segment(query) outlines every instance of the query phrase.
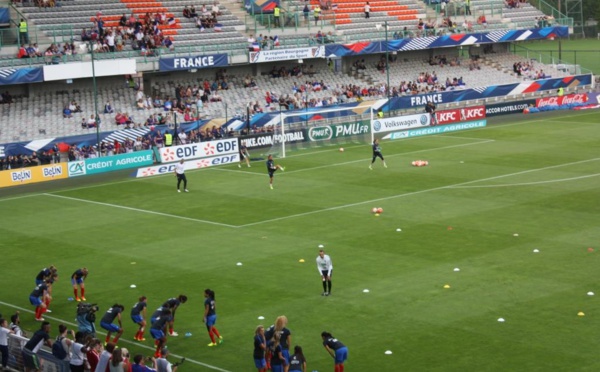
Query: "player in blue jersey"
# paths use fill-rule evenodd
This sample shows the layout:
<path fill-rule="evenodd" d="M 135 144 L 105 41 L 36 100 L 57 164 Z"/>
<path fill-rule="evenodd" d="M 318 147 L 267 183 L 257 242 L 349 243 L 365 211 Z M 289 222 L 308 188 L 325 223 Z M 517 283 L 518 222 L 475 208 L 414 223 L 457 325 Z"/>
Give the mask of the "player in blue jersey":
<path fill-rule="evenodd" d="M 157 358 L 161 356 L 160 352 L 167 340 L 166 336 L 167 328 L 172 319 L 172 310 L 166 307 L 164 307 L 159 309 L 160 311 L 159 315 L 155 317 L 156 311 L 152 318 L 152 324 L 150 329 L 150 333 L 155 341 L 156 349 L 154 356 Z"/>
<path fill-rule="evenodd" d="M 122 319 L 121 315 L 124 310 L 124 306 L 119 304 L 115 304 L 110 308 L 108 309 L 102 318 L 100 322 L 100 326 L 108 332 L 105 339 L 105 343 L 108 343 L 110 341 L 110 337 L 112 333 L 116 333 L 116 334 L 112 342 L 116 345 L 120 337 L 123 333 L 122 323 Z M 112 323 L 116 318 L 118 322 L 118 325 Z"/>
<path fill-rule="evenodd" d="M 46 279 L 42 284 L 37 285 L 31 293 L 29 299 L 31 304 L 36 307 L 35 312 L 35 321 L 44 321 L 44 318 L 42 316 L 46 311 L 47 307 L 46 302 L 49 295 L 49 288 L 51 285 L 50 279 Z"/>
<path fill-rule="evenodd" d="M 290 355 L 289 367 L 288 371 L 291 372 L 306 372 L 306 360 L 303 354 L 303 352 L 301 346 L 296 345 L 294 348 L 294 353 L 291 357 Z"/>
<path fill-rule="evenodd" d="M 144 334 L 146 323 L 145 317 L 146 319 L 147 300 L 146 296 L 141 296 L 138 301 L 133 307 L 131 311 L 131 318 L 133 322 L 139 325 L 139 329 L 134 337 L 134 340 L 141 341 L 145 341 Z"/>
<path fill-rule="evenodd" d="M 205 289 L 204 294 L 205 298 L 204 307 L 205 305 L 204 316 L 204 322 L 206 325 L 211 341 L 208 345 L 210 347 L 217 345 L 216 340 L 218 340 L 218 344 L 222 344 L 223 338 L 219 333 L 215 326 L 217 315 L 216 317 L 216 313 L 215 292 L 209 289 Z"/>
<path fill-rule="evenodd" d="M 277 333 L 275 333 L 272 338 L 267 344 L 267 346 L 270 352 L 270 368 L 272 372 L 283 372 L 288 366 L 286 359 L 283 355 L 282 348 L 280 340 L 280 335 Z"/>
<path fill-rule="evenodd" d="M 275 172 L 279 169 L 282 171 L 285 171 L 285 168 L 275 163 L 271 154 L 269 154 L 268 157 L 266 164 L 270 180 L 269 185 L 272 190 L 273 188 L 273 177 Z"/>
<path fill-rule="evenodd" d="M 56 281 L 57 275 L 57 270 L 54 265 L 53 267 L 52 265 L 47 268 L 42 269 L 37 275 L 35 279 L 35 282 L 36 286 L 42 284 L 46 279 L 55 278 Z"/>
<path fill-rule="evenodd" d="M 381 148 L 379 144 L 379 140 L 375 139 L 373 142 L 372 147 L 373 156 L 372 157 L 372 161 L 370 165 L 369 164 L 369 169 L 373 170 L 372 169 L 372 165 L 376 160 L 378 156 L 382 161 L 385 168 L 387 168 L 387 166 L 381 151 Z"/>
<path fill-rule="evenodd" d="M 164 302 L 162 306 L 171 309 L 172 316 L 171 314 L 171 320 L 169 324 L 169 336 L 178 336 L 178 333 L 174 331 L 175 313 L 179 306 L 187 301 L 187 296 L 182 294 L 175 298 L 171 298 Z"/>
<path fill-rule="evenodd" d="M 290 357 L 289 350 L 291 343 L 291 331 L 286 328 L 288 321 L 286 316 L 283 315 L 276 318 L 275 324 L 270 326 L 265 332 L 265 336 L 267 340 L 271 340 L 276 334 L 280 342 L 281 350 L 283 356 L 286 361 L 286 365 L 289 364 L 289 359 Z M 270 359 L 272 361 L 272 355 Z"/>
<path fill-rule="evenodd" d="M 337 339 L 332 336 L 331 333 L 326 332 L 322 332 L 321 336 L 323 341 L 323 344 L 329 354 L 334 358 L 335 362 L 334 372 L 344 372 L 344 363 L 348 356 L 348 350 L 346 346 Z"/>
<path fill-rule="evenodd" d="M 254 349 L 253 356 L 256 368 L 258 369 L 258 372 L 267 372 L 267 366 L 265 358 L 265 352 L 267 348 L 264 326 L 260 325 L 255 329 L 254 344 Z"/>
<path fill-rule="evenodd" d="M 76 301 L 86 301 L 85 294 L 85 288 L 84 281 L 87 277 L 88 273 L 88 269 L 84 267 L 84 268 L 79 269 L 74 272 L 71 277 L 71 281 L 73 288 Z M 81 297 L 78 296 L 78 285 L 81 290 Z"/>

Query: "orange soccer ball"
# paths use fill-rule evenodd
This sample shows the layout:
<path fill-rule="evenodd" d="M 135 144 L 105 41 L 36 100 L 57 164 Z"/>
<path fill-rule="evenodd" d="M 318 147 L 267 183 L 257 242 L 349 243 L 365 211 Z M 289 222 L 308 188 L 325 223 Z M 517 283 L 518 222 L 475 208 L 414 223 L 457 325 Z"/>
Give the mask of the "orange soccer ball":
<path fill-rule="evenodd" d="M 379 214 L 383 213 L 383 208 L 379 207 L 378 209 L 377 207 L 377 213 L 379 213 Z"/>

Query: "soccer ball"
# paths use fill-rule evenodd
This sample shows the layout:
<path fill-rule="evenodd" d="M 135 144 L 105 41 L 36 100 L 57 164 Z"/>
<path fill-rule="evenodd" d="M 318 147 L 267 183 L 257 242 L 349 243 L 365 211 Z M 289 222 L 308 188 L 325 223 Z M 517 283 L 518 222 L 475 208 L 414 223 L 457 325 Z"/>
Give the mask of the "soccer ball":
<path fill-rule="evenodd" d="M 379 207 L 378 209 L 377 207 L 377 213 L 379 214 L 383 213 L 383 208 Z"/>
<path fill-rule="evenodd" d="M 339 150 L 340 152 L 344 152 L 344 148 L 340 148 Z"/>
<path fill-rule="evenodd" d="M 378 208 L 373 208 L 372 211 L 373 215 L 374 214 L 378 213 Z"/>

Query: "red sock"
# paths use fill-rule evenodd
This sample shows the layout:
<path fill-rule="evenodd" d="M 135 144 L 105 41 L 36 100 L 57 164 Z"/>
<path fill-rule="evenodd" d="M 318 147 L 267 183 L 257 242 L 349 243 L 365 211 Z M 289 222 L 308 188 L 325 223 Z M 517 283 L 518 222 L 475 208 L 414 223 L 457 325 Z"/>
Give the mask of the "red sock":
<path fill-rule="evenodd" d="M 344 364 L 340 364 L 339 372 L 344 372 Z"/>
<path fill-rule="evenodd" d="M 117 337 L 113 338 L 113 343 L 116 344 L 117 344 L 120 336 L 115 336 Z"/>
<path fill-rule="evenodd" d="M 35 318 L 38 319 L 41 317 L 41 309 L 42 311 L 41 307 L 37 306 L 39 307 L 36 307 L 35 314 Z"/>
<path fill-rule="evenodd" d="M 174 331 L 174 327 L 169 327 L 169 334 L 171 334 L 172 335 Z"/>
<path fill-rule="evenodd" d="M 81 288 L 81 296 L 82 298 L 85 297 L 85 288 Z"/>
<path fill-rule="evenodd" d="M 216 336 L 220 338 L 220 335 L 218 331 L 215 327 L 212 327 L 212 331 Z"/>
<path fill-rule="evenodd" d="M 105 339 L 105 343 L 108 343 L 110 340 L 110 333 L 108 334 L 107 335 Z"/>
<path fill-rule="evenodd" d="M 72 291 L 74 291 L 74 294 L 75 298 L 78 298 L 78 291 L 76 288 Z"/>
<path fill-rule="evenodd" d="M 215 343 L 215 339 L 213 334 L 211 334 L 213 333 L 209 331 L 209 335 L 212 341 L 212 343 Z"/>
<path fill-rule="evenodd" d="M 143 338 L 143 331 L 139 330 L 136 335 L 136 338 L 141 339 Z"/>

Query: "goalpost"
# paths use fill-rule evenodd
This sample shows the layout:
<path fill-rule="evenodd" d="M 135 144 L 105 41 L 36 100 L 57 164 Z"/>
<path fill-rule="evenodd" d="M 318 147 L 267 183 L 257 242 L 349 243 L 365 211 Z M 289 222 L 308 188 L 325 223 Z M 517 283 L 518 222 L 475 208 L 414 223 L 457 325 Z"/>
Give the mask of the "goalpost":
<path fill-rule="evenodd" d="M 300 110 L 287 112 L 283 111 L 279 112 L 274 123 L 272 124 L 273 142 L 267 153 L 283 158 L 291 151 L 297 151 L 335 145 L 352 144 L 371 144 L 374 138 L 373 131 L 373 120 L 377 109 L 380 105 L 381 101 L 369 101 L 353 107 L 344 106 L 330 107 L 325 107 L 321 110 L 304 111 Z"/>

